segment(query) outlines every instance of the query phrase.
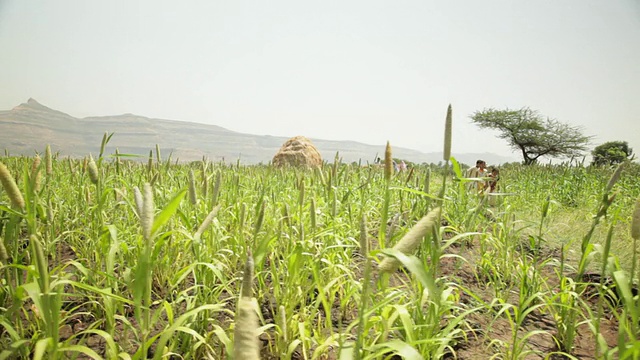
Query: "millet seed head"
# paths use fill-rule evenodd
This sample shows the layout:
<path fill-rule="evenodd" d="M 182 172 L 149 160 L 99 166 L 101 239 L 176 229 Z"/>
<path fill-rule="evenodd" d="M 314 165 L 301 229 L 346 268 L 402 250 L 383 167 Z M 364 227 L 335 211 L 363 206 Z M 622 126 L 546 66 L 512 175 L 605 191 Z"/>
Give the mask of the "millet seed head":
<path fill-rule="evenodd" d="M 636 201 L 634 212 L 632 217 L 631 228 L 631 234 L 632 238 L 636 240 L 640 240 L 640 196 Z"/>
<path fill-rule="evenodd" d="M 239 297 L 237 305 L 235 322 L 234 337 L 234 359 L 251 360 L 257 360 L 261 357 L 259 356 L 260 348 L 258 333 L 259 324 L 257 315 L 254 307 L 252 297 Z"/>
<path fill-rule="evenodd" d="M 143 236 L 146 241 L 151 241 L 151 235 L 154 218 L 154 206 L 153 191 L 152 187 L 149 183 L 145 183 L 144 187 L 143 198 L 143 206 L 142 213 L 140 219 L 142 228 Z"/>
<path fill-rule="evenodd" d="M 393 163 L 392 154 L 392 150 L 389 142 L 388 140 L 386 146 L 385 150 L 384 171 L 385 178 L 388 182 L 390 180 L 392 172 L 393 172 L 393 168 L 392 161 Z"/>
<path fill-rule="evenodd" d="M 12 204 L 16 208 L 20 209 L 24 209 L 25 205 L 24 199 L 14 179 L 7 168 L 4 164 L 0 162 L 0 181 Z"/>
<path fill-rule="evenodd" d="M 93 184 L 97 184 L 99 179 L 98 169 L 96 164 L 92 156 L 90 155 L 87 167 L 88 172 L 89 176 L 90 179 Z"/>
<path fill-rule="evenodd" d="M 448 107 L 445 125 L 444 142 L 443 160 L 448 161 L 450 160 L 451 156 L 452 131 L 452 108 L 450 104 Z"/>
<path fill-rule="evenodd" d="M 441 208 L 436 208 L 432 210 L 415 224 L 393 248 L 393 249 L 409 255 L 417 250 L 425 236 L 434 229 L 440 216 Z M 385 257 L 379 265 L 379 270 L 385 272 L 392 272 L 396 270 L 401 263 L 395 258 L 391 257 Z"/>

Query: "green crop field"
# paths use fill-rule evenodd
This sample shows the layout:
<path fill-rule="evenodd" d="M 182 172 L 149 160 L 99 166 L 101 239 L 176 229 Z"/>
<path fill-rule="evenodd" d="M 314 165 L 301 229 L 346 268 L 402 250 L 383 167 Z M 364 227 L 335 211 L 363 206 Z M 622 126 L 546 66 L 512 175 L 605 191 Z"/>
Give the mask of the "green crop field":
<path fill-rule="evenodd" d="M 307 170 L 203 161 L 183 164 L 162 157 L 158 148 L 147 163 L 127 161 L 127 157 L 103 153 L 109 139 L 105 137 L 100 155 L 82 160 L 52 157 L 48 150 L 39 157 L 2 157 L 0 168 L 0 341 L 0 359 L 310 359 L 519 359 L 558 358 L 637 359 L 640 355 L 640 301 L 637 295 L 637 245 L 640 235 L 640 165 L 628 162 L 619 169 L 586 167 L 572 162 L 562 165 L 502 166 L 499 193 L 479 194 L 468 190 L 469 180 L 455 160 L 440 167 L 419 165 L 398 173 L 385 172 L 385 167 L 325 162 L 321 168 Z"/>

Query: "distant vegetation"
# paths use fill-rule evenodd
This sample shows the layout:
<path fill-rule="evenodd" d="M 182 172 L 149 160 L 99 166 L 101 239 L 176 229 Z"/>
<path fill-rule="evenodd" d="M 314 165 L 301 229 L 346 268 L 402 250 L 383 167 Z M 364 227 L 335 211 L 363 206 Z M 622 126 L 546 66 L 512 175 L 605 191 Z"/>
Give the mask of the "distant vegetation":
<path fill-rule="evenodd" d="M 597 166 L 606 165 L 615 165 L 627 160 L 633 156 L 633 151 L 626 141 L 610 141 L 597 146 L 591 153 L 593 158 L 592 164 Z"/>

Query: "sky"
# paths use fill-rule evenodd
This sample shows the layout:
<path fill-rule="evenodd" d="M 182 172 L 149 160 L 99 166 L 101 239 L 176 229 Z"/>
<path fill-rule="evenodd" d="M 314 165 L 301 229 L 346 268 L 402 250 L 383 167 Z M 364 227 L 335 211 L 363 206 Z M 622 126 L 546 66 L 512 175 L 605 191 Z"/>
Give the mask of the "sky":
<path fill-rule="evenodd" d="M 291 137 L 298 135 L 317 138 L 399 146 L 427 152 L 442 151 L 445 114 L 449 103 L 453 108 L 453 153 L 489 152 L 520 158 L 493 131 L 477 129 L 468 116 L 478 110 L 530 107 L 551 118 L 582 128 L 585 134 L 594 136 L 591 148 L 605 141 L 624 140 L 640 153 L 640 0 L 489 1 L 485 0 L 421 1 L 178 1 L 0 0 L 0 109 L 8 110 L 32 97 L 46 106 L 80 117 L 132 113 L 149 117 L 206 123 L 245 133 Z"/>

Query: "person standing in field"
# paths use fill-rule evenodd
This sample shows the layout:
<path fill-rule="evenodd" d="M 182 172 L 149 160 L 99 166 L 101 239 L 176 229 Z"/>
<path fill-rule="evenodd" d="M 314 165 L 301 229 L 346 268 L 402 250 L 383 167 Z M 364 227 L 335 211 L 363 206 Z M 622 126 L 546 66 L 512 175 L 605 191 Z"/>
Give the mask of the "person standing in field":
<path fill-rule="evenodd" d="M 485 176 L 487 171 L 486 168 L 486 162 L 480 159 L 476 161 L 476 166 L 468 169 L 465 175 L 467 179 L 468 178 L 481 178 Z M 475 187 L 479 193 L 484 190 L 486 184 L 482 181 L 478 181 L 474 182 L 470 182 L 467 186 L 468 190 L 471 191 Z"/>
<path fill-rule="evenodd" d="M 404 160 L 403 159 L 399 165 L 399 171 L 403 171 L 407 170 L 407 166 Z"/>

